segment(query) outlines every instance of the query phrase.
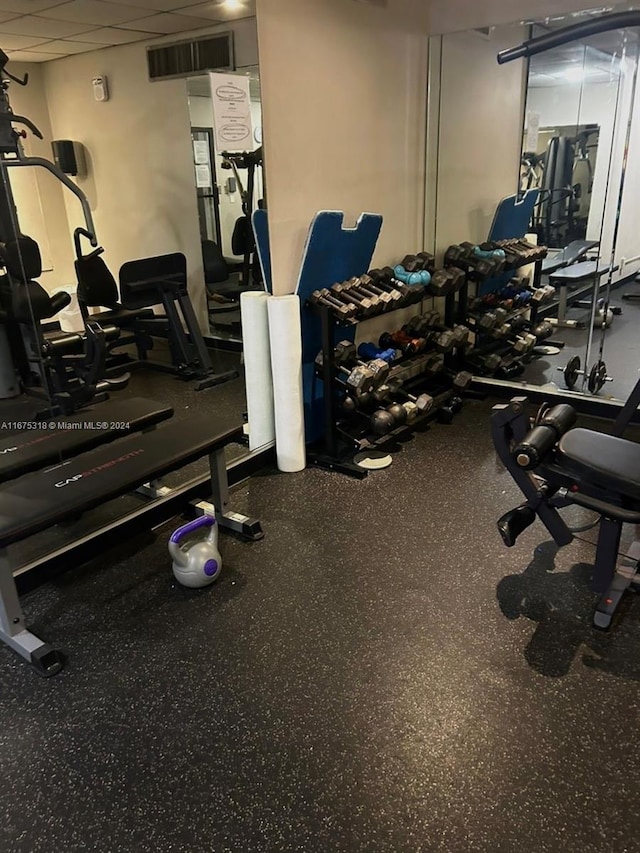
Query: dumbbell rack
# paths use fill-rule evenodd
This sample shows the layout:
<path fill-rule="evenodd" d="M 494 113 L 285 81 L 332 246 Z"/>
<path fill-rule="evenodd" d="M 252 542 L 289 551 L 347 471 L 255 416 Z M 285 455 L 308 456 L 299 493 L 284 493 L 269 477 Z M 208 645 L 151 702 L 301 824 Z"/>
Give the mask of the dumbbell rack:
<path fill-rule="evenodd" d="M 459 323 L 469 323 L 469 320 L 474 320 L 474 316 L 469 313 L 469 297 L 470 285 L 475 285 L 476 295 L 480 285 L 485 279 L 476 275 L 472 266 L 465 270 L 465 283 L 460 291 L 455 320 Z M 472 351 L 474 362 L 480 357 L 496 352 L 502 348 L 508 347 L 508 343 L 500 339 L 496 339 L 484 334 L 482 330 L 475 327 L 476 341 Z M 508 322 L 529 312 L 529 323 L 533 328 L 537 324 L 538 316 L 538 305 L 534 302 L 527 305 L 516 307 L 510 310 L 503 322 Z M 543 256 L 534 262 L 534 275 L 531 289 L 540 288 L 542 275 Z M 521 263 L 511 266 L 508 271 L 515 273 L 517 269 L 529 265 L 531 261 L 524 258 Z M 464 353 L 458 357 L 457 367 L 462 368 L 465 364 Z M 475 363 L 468 363 L 469 369 L 475 370 Z M 502 289 L 505 285 L 501 283 L 498 289 Z"/>
<path fill-rule="evenodd" d="M 323 408 L 324 433 L 321 448 L 308 451 L 308 461 L 315 466 L 345 474 L 358 479 L 365 479 L 369 473 L 348 459 L 360 451 L 382 449 L 403 440 L 435 418 L 439 408 L 446 400 L 454 395 L 452 389 L 444 390 L 435 395 L 436 404 L 430 412 L 419 416 L 412 423 L 399 426 L 384 435 L 374 438 L 369 435 L 359 439 L 341 428 L 335 380 L 338 374 L 334 352 L 337 328 L 358 326 L 358 319 L 338 320 L 328 306 L 307 301 L 306 306 L 320 317 L 321 325 L 322 353 L 322 379 L 324 387 Z M 453 318 L 455 311 L 455 294 L 450 294 L 446 299 L 449 315 Z M 445 355 L 445 365 L 449 359 Z M 386 314 L 391 315 L 395 311 L 390 311 Z M 421 377 L 414 377 L 418 382 Z"/>

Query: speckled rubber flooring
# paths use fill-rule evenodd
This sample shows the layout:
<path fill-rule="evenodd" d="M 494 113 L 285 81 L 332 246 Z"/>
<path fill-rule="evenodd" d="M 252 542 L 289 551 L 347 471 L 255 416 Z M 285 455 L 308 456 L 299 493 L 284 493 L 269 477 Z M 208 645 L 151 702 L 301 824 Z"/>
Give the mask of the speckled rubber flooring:
<path fill-rule="evenodd" d="M 437 426 L 405 446 L 390 469 L 359 482 L 315 469 L 291 476 L 267 471 L 234 494 L 236 507 L 262 519 L 267 537 L 254 545 L 223 539 L 225 566 L 220 582 L 202 593 L 173 588 L 165 544 L 169 527 L 131 542 L 28 596 L 23 603 L 35 630 L 70 653 L 68 666 L 58 678 L 42 681 L 9 651 L 0 648 L 0 849 L 6 853 L 294 853 L 477 851 L 508 853 L 639 851 L 640 845 L 640 771 L 638 683 L 640 676 L 640 600 L 630 599 L 622 622 L 606 635 L 589 628 L 593 599 L 585 583 L 593 548 L 579 541 L 557 554 L 538 523 L 510 551 L 501 546 L 494 519 L 520 499 L 512 480 L 496 463 L 488 430 L 489 403 L 470 403 L 452 427 Z"/>

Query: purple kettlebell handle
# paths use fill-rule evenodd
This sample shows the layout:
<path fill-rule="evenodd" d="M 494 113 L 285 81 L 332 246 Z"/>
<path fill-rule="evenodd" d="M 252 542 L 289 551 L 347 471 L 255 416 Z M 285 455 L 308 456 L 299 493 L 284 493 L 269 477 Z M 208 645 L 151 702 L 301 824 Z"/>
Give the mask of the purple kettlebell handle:
<path fill-rule="evenodd" d="M 212 516 L 204 515 L 196 519 L 177 529 L 172 535 L 170 539 L 170 543 L 178 544 L 187 535 L 198 530 L 203 527 L 211 527 L 216 523 L 216 519 Z"/>

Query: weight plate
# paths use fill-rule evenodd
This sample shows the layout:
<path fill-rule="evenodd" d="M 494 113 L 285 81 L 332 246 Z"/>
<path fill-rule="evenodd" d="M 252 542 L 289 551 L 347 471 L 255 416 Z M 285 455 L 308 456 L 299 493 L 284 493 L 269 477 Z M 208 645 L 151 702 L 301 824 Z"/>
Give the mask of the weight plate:
<path fill-rule="evenodd" d="M 604 386 L 607 376 L 607 369 L 605 363 L 602 361 L 598 361 L 593 367 L 589 375 L 588 384 L 589 391 L 593 394 L 597 394 Z"/>
<path fill-rule="evenodd" d="M 572 389 L 575 385 L 580 374 L 581 366 L 581 361 L 579 356 L 574 356 L 569 361 L 564 371 L 564 377 L 567 388 Z"/>

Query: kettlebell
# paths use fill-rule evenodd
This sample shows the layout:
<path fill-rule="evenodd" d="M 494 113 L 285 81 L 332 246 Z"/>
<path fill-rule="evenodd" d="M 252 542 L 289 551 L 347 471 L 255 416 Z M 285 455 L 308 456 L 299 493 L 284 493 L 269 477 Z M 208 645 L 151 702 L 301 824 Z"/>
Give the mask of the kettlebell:
<path fill-rule="evenodd" d="M 171 536 L 168 547 L 173 561 L 173 574 L 177 581 L 184 586 L 192 588 L 199 588 L 204 587 L 214 582 L 220 574 L 222 567 L 222 560 L 218 547 L 218 527 L 214 515 L 204 515 L 178 528 Z M 207 527 L 211 529 L 203 541 L 192 543 L 189 547 L 184 547 L 180 544 L 183 539 L 198 530 Z"/>

